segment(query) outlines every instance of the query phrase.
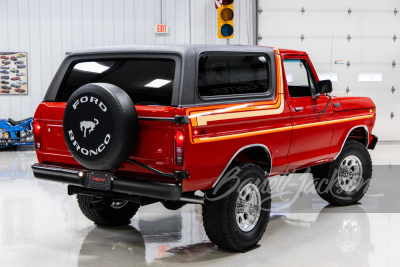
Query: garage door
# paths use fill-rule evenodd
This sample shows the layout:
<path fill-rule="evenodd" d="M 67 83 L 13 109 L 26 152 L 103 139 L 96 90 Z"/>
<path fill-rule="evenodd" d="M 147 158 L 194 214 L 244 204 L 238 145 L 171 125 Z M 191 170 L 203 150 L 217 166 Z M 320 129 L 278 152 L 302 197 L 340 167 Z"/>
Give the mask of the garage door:
<path fill-rule="evenodd" d="M 260 0 L 259 6 L 262 11 L 259 15 L 258 26 L 260 39 L 259 45 L 272 46 L 306 51 L 309 55 L 319 76 L 338 77 L 333 83 L 334 92 L 372 97 L 377 107 L 377 121 L 373 133 L 377 135 L 380 140 L 400 140 L 400 16 L 397 12 L 400 7 L 399 2 L 394 0 L 378 1 L 339 0 L 335 1 L 290 0 L 282 1 Z"/>

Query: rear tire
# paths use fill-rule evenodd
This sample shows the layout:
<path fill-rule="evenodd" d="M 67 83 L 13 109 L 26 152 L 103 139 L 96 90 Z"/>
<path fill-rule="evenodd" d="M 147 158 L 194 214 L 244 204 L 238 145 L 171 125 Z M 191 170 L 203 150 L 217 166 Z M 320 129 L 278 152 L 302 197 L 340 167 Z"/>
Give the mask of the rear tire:
<path fill-rule="evenodd" d="M 10 147 L 11 146 L 7 144 L 5 145 L 0 145 L 0 151 L 8 150 Z"/>
<path fill-rule="evenodd" d="M 117 226 L 125 225 L 130 223 L 130 219 L 135 215 L 140 206 L 138 203 L 129 202 L 125 205 L 121 207 L 115 208 L 110 206 L 99 209 L 94 209 L 90 208 L 89 202 L 95 200 L 94 197 L 83 195 L 78 195 L 77 200 L 80 208 L 83 214 L 90 220 L 99 225 L 112 226 L 116 227 Z"/>
<path fill-rule="evenodd" d="M 368 151 L 360 142 L 353 140 L 348 140 L 345 144 L 339 156 L 332 162 L 313 167 L 312 170 L 315 188 L 318 194 L 325 200 L 334 205 L 350 205 L 358 202 L 365 194 L 370 184 L 372 175 L 372 161 Z"/>
<path fill-rule="evenodd" d="M 203 222 L 205 230 L 210 240 L 220 248 L 235 251 L 244 251 L 250 249 L 256 245 L 262 237 L 266 229 L 269 220 L 271 204 L 271 196 L 268 179 L 266 178 L 263 170 L 258 165 L 247 163 L 241 163 L 230 170 L 238 178 L 227 181 L 223 177 L 220 183 L 223 183 L 214 194 L 214 188 L 206 193 L 206 199 L 203 208 Z"/>

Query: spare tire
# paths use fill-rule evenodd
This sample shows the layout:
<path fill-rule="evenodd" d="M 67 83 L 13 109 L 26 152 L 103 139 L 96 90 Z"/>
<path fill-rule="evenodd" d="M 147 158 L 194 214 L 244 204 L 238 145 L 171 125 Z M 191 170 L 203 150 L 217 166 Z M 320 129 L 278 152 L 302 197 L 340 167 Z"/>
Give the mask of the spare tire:
<path fill-rule="evenodd" d="M 70 152 L 77 162 L 89 169 L 102 170 L 114 170 L 131 155 L 136 143 L 138 134 L 138 116 L 134 105 L 131 99 L 125 91 L 115 85 L 104 83 L 91 83 L 78 88 L 71 96 L 68 101 L 65 108 L 63 120 L 63 132 L 65 141 Z"/>

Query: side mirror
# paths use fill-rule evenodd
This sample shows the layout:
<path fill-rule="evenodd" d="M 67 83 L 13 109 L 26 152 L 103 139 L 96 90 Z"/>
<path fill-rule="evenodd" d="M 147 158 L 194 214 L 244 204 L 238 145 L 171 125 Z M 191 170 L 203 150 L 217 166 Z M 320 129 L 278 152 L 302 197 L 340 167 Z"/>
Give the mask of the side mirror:
<path fill-rule="evenodd" d="M 323 80 L 318 82 L 318 90 L 320 94 L 331 93 L 332 91 L 332 84 L 331 80 Z"/>

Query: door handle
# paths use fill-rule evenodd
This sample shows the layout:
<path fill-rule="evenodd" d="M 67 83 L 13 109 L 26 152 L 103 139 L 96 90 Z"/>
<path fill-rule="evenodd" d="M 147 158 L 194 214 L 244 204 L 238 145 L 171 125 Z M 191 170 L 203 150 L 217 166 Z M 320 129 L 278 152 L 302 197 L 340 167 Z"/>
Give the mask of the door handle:
<path fill-rule="evenodd" d="M 295 109 L 293 109 L 297 112 L 303 111 L 303 107 L 295 107 Z"/>

